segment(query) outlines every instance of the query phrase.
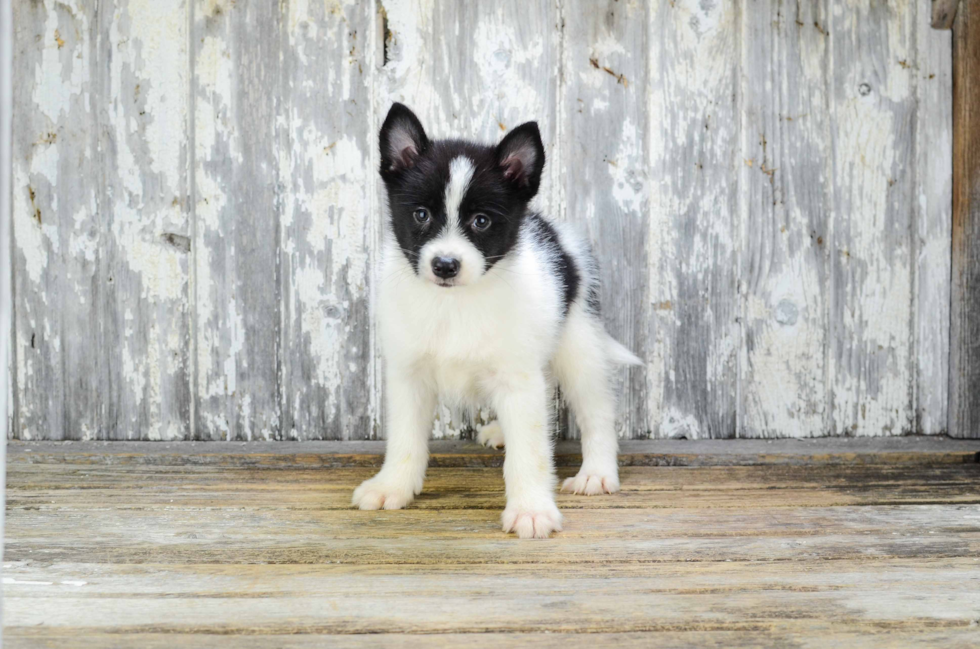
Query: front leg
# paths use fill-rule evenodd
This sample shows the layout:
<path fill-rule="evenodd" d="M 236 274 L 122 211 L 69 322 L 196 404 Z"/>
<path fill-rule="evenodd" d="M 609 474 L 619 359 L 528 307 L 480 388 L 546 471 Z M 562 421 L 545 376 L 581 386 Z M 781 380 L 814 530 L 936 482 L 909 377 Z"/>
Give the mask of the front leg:
<path fill-rule="evenodd" d="M 561 530 L 562 517 L 555 503 L 554 496 L 556 481 L 553 465 L 553 450 L 549 427 L 548 398 L 549 392 L 547 383 L 542 372 L 536 371 L 498 380 L 492 388 L 493 400 L 505 442 L 504 474 L 506 486 L 507 505 L 502 515 L 503 531 L 516 533 L 520 538 L 547 538 L 551 532 Z"/>
<path fill-rule="evenodd" d="M 428 438 L 432 425 L 436 396 L 432 387 L 409 372 L 390 369 L 387 373 L 387 443 L 383 467 L 376 476 L 364 482 L 354 491 L 352 504 L 363 510 L 398 509 L 405 507 L 421 492 L 428 461 Z"/>

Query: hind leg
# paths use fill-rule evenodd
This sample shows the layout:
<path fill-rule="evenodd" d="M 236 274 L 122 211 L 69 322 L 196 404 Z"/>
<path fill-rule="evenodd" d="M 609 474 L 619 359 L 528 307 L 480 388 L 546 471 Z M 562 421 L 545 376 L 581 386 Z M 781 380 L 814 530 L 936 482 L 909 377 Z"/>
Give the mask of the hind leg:
<path fill-rule="evenodd" d="M 553 366 L 564 396 L 571 408 L 581 432 L 583 463 L 577 475 L 564 481 L 560 491 L 588 495 L 618 492 L 620 486 L 617 461 L 618 441 L 614 427 L 615 401 L 610 382 L 610 362 L 607 355 L 607 335 L 599 322 L 580 309 L 575 309 L 569 318 Z"/>
<path fill-rule="evenodd" d="M 480 444 L 490 448 L 502 449 L 505 445 L 505 441 L 503 431 L 500 425 L 497 421 L 492 421 L 491 423 L 483 425 L 478 428 L 477 442 Z"/>

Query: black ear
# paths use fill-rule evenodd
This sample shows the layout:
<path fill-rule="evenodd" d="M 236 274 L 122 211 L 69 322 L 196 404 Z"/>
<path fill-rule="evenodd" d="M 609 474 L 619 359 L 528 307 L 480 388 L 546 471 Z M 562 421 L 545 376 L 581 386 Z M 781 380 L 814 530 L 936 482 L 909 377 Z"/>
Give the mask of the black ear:
<path fill-rule="evenodd" d="M 381 175 L 385 178 L 412 167 L 418 158 L 429 146 L 429 141 L 421 124 L 417 117 L 407 106 L 396 102 L 392 106 L 381 128 L 379 138 L 381 158 Z"/>
<path fill-rule="evenodd" d="M 528 201 L 537 193 L 545 160 L 544 150 L 538 127 L 536 122 L 527 122 L 517 127 L 508 133 L 496 148 L 496 159 L 505 177 Z"/>

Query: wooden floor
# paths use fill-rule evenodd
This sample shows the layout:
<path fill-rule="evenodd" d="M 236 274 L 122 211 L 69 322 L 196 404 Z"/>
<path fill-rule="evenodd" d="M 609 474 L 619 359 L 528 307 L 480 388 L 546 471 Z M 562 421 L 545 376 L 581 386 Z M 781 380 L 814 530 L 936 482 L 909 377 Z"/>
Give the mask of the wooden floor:
<path fill-rule="evenodd" d="M 498 455 L 455 450 L 436 456 L 421 499 L 405 511 L 363 512 L 349 509 L 351 489 L 374 472 L 378 457 L 367 453 L 267 452 L 271 447 L 11 444 L 7 468 L 8 492 L 3 588 L 5 647 L 304 647 L 441 646 L 622 647 L 978 647 L 980 639 L 980 445 L 950 445 L 890 454 L 780 447 L 755 455 L 761 465 L 723 466 L 726 453 L 746 465 L 749 451 L 684 454 L 634 446 L 628 464 L 687 464 L 683 466 L 626 466 L 622 475 L 623 493 L 604 497 L 559 496 L 566 530 L 548 541 L 520 541 L 499 531 L 503 486 Z"/>

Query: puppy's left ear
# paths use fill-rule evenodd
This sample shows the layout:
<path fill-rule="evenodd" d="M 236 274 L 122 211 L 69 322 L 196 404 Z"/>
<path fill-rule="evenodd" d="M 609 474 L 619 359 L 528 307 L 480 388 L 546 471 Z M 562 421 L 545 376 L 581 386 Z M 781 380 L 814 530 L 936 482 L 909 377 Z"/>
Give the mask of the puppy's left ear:
<path fill-rule="evenodd" d="M 537 122 L 527 122 L 510 131 L 499 144 L 496 149 L 496 158 L 505 178 L 525 200 L 529 200 L 535 196 L 539 188 L 540 180 L 545 160 L 544 150 Z"/>

